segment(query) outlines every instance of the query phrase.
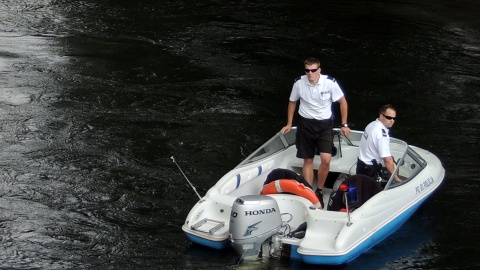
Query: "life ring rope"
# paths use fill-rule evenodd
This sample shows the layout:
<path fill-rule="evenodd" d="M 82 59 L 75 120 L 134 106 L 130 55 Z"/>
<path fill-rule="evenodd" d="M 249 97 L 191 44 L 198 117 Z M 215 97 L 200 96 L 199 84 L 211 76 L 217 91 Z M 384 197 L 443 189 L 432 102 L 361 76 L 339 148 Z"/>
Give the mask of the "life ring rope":
<path fill-rule="evenodd" d="M 275 180 L 277 181 L 274 181 L 275 185 L 275 187 L 278 193 L 282 193 L 284 192 L 281 186 L 281 182 L 279 180 Z"/>

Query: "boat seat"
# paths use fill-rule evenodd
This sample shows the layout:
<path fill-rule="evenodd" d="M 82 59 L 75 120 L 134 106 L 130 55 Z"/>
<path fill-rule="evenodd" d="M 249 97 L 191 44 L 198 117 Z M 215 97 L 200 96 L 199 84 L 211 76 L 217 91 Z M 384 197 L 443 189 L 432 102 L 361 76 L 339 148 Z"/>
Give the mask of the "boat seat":
<path fill-rule="evenodd" d="M 344 180 L 341 184 L 345 184 L 348 186 L 355 185 L 356 189 L 357 197 L 357 201 L 354 205 L 348 205 L 353 209 L 359 208 L 363 204 L 372 197 L 383 190 L 379 183 L 372 178 L 368 176 L 360 174 L 356 174 L 358 175 L 353 175 Z M 343 197 L 343 192 L 340 190 L 333 191 L 328 202 L 327 210 L 332 211 L 339 211 L 346 208 L 346 206 Z"/>
<path fill-rule="evenodd" d="M 266 185 L 273 181 L 283 179 L 291 179 L 296 181 L 313 190 L 312 186 L 306 181 L 304 177 L 291 170 L 283 168 L 276 168 L 271 171 L 267 176 L 266 181 L 265 179 L 264 185 Z"/>

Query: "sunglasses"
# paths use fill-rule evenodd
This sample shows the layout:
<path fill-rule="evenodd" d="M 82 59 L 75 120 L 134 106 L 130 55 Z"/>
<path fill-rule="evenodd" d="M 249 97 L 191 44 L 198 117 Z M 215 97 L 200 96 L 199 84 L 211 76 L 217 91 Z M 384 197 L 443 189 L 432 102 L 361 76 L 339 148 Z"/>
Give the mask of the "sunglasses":
<path fill-rule="evenodd" d="M 306 74 L 307 73 L 312 72 L 312 73 L 316 72 L 319 68 L 315 68 L 317 69 L 305 69 Z"/>
<path fill-rule="evenodd" d="M 384 114 L 381 114 L 388 120 L 396 120 L 396 117 L 388 116 Z"/>

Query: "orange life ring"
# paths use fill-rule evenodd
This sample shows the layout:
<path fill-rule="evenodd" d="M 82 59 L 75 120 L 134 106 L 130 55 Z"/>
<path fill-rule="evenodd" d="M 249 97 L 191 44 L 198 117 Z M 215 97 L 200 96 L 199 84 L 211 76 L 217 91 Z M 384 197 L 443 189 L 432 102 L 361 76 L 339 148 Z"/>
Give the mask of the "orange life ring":
<path fill-rule="evenodd" d="M 276 180 L 271 182 L 264 186 L 260 194 L 263 195 L 283 193 L 284 192 L 291 193 L 305 198 L 309 200 L 313 204 L 315 208 L 321 208 L 321 204 L 320 204 L 319 200 L 315 194 L 312 189 L 305 187 L 303 184 L 291 179 L 282 179 Z"/>

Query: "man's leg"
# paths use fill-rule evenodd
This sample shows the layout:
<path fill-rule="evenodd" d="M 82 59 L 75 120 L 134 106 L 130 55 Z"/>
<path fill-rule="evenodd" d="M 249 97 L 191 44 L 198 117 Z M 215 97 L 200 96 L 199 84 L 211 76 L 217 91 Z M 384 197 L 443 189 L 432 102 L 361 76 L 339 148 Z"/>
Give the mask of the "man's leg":
<path fill-rule="evenodd" d="M 304 162 L 302 172 L 303 176 L 308 183 L 313 187 L 313 158 L 311 159 L 304 159 Z"/>
<path fill-rule="evenodd" d="M 327 153 L 320 153 L 321 162 L 318 171 L 318 180 L 317 189 L 323 189 L 327 176 L 328 176 L 331 158 L 331 154 Z"/>
<path fill-rule="evenodd" d="M 323 189 L 329 170 L 331 158 L 331 154 L 325 153 L 320 153 L 321 162 L 319 167 L 318 170 L 318 177 L 317 188 L 315 192 L 315 193 L 321 204 L 323 210 L 324 206 Z"/>

